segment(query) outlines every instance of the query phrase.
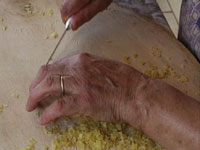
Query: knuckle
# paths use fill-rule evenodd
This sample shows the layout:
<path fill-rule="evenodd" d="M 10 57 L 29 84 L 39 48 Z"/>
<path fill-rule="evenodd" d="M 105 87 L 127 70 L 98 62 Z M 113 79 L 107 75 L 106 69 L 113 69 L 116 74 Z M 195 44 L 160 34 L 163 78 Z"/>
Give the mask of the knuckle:
<path fill-rule="evenodd" d="M 53 76 L 51 75 L 47 77 L 46 82 L 46 86 L 48 87 L 52 87 L 54 84 L 55 80 Z"/>
<path fill-rule="evenodd" d="M 39 72 L 41 73 L 39 74 L 43 74 L 47 72 L 48 70 L 49 65 L 42 65 L 40 68 Z"/>
<path fill-rule="evenodd" d="M 90 54 L 88 53 L 82 53 L 78 55 L 78 59 L 79 61 L 83 61 L 89 58 L 90 56 Z"/>

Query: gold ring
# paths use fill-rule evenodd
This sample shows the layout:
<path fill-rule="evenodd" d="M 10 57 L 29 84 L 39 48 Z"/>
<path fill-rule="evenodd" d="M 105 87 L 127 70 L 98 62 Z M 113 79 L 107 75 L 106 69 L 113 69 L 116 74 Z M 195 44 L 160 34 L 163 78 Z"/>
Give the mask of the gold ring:
<path fill-rule="evenodd" d="M 61 89 L 63 96 L 65 94 L 64 87 L 64 76 L 61 75 L 60 78 Z"/>

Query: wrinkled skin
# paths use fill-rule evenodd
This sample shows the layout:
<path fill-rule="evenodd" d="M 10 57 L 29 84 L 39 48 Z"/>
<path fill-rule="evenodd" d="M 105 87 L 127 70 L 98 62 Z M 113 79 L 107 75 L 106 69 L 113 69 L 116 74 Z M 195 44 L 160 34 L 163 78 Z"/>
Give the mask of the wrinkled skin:
<path fill-rule="evenodd" d="M 64 23 L 68 20 L 69 17 L 73 16 L 72 22 L 71 26 L 73 30 L 74 30 L 78 29 L 81 25 L 93 18 L 96 14 L 102 11 L 107 8 L 112 1 L 113 0 L 63 0 L 60 10 L 61 12 L 61 16 Z"/>
<path fill-rule="evenodd" d="M 48 97 L 55 97 L 54 101 L 50 106 L 46 107 L 40 119 L 40 124 L 46 124 L 55 119 L 62 116 L 70 116 L 74 114 L 80 114 L 89 116 L 98 120 L 117 122 L 123 122 L 128 123 L 134 127 L 141 130 L 157 142 L 168 150 L 199 150 L 200 146 L 200 104 L 192 98 L 182 93 L 173 87 L 160 80 L 150 79 L 130 66 L 126 65 L 122 63 L 99 57 L 85 53 L 83 54 L 79 54 L 68 58 L 66 57 L 50 65 L 46 65 L 42 66 L 36 78 L 30 86 L 30 94 L 26 107 L 28 111 L 32 111 L 37 107 L 39 103 L 44 101 Z M 64 88 L 67 96 L 62 97 L 60 75 L 64 76 Z"/>
<path fill-rule="evenodd" d="M 141 79 L 142 74 L 137 71 L 131 67 L 127 65 L 121 63 L 84 53 L 73 56 L 69 58 L 66 57 L 50 65 L 46 65 L 42 66 L 38 74 L 37 78 L 33 82 L 30 88 L 30 97 L 28 98 L 27 109 L 29 111 L 31 111 L 37 107 L 38 103 L 50 96 L 61 96 L 55 102 L 46 108 L 40 120 L 40 124 L 45 124 L 52 120 L 61 116 L 67 116 L 75 114 L 82 114 L 87 115 L 94 118 L 98 120 L 111 121 L 126 121 L 127 117 L 137 119 L 138 124 L 134 124 L 139 127 L 139 113 L 136 108 L 131 115 L 132 108 L 129 109 L 129 106 L 136 107 L 135 98 L 137 85 Z M 64 89 L 67 96 L 61 98 L 62 92 L 60 82 L 60 75 L 64 75 Z M 132 115 L 132 117 L 128 116 Z"/>

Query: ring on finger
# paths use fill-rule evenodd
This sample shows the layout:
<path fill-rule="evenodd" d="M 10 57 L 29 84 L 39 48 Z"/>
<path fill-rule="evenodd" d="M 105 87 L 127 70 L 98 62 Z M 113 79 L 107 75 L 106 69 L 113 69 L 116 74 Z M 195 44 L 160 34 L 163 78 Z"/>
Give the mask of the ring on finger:
<path fill-rule="evenodd" d="M 60 78 L 60 82 L 62 95 L 65 95 L 64 82 L 64 76 L 61 75 Z"/>

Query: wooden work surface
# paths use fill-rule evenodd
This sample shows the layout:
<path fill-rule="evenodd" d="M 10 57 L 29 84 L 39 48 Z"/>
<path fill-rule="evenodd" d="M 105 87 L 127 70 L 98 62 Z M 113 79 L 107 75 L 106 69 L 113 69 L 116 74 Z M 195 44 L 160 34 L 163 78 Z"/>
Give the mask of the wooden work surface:
<path fill-rule="evenodd" d="M 50 145 L 52 137 L 45 135 L 42 128 L 38 123 L 35 113 L 27 113 L 24 108 L 28 94 L 28 87 L 35 76 L 40 66 L 46 63 L 58 39 L 46 39 L 45 37 L 55 31 L 61 35 L 64 29 L 63 25 L 60 18 L 58 3 L 54 0 L 34 0 L 30 1 L 35 9 L 33 15 L 27 14 L 24 10 L 24 6 L 28 0 L 0 0 L 0 18 L 4 18 L 4 23 L 0 22 L 0 104 L 8 104 L 8 108 L 5 108 L 3 113 L 0 114 L 0 150 L 20 150 L 20 148 L 26 146 L 31 137 L 35 138 L 37 142 L 36 150 L 42 149 L 45 144 Z M 137 15 L 133 12 L 117 6 L 113 3 L 113 7 L 101 13 L 89 23 L 86 24 L 75 32 L 69 31 L 66 35 L 59 48 L 54 55 L 53 60 L 59 59 L 64 56 L 68 56 L 82 52 L 88 52 L 124 62 L 124 57 L 129 56 L 132 66 L 143 72 L 149 68 L 150 64 L 161 68 L 168 63 L 178 74 L 188 76 L 190 82 L 182 83 L 178 78 L 170 77 L 164 80 L 181 90 L 187 91 L 189 95 L 199 100 L 198 91 L 200 91 L 200 65 L 185 47 L 174 38 L 172 34 L 150 20 L 141 16 Z M 54 9 L 54 15 L 50 16 L 46 13 L 44 17 L 36 11 L 47 11 L 51 9 Z M 154 49 L 158 49 L 162 51 L 162 57 L 156 57 L 152 55 Z M 2 23 L 8 26 L 7 32 L 2 30 Z M 13 92 L 19 94 L 19 99 L 12 96 Z M 142 65 L 140 61 L 145 61 L 147 65 Z M 132 55 L 138 54 L 136 60 Z"/>

